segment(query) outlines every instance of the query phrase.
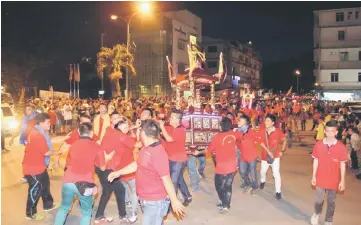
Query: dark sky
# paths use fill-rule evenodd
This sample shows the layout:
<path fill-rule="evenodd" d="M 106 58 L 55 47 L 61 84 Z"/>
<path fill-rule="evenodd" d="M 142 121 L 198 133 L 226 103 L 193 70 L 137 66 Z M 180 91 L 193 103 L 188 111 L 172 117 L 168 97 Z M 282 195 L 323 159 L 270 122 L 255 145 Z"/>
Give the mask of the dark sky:
<path fill-rule="evenodd" d="M 134 7 L 134 3 L 130 2 L 2 2 L 1 15 L 2 19 L 1 38 L 3 48 L 11 49 L 15 47 L 39 54 L 46 58 L 56 58 L 56 62 L 65 66 L 70 63 L 78 61 L 81 57 L 85 56 L 94 58 L 100 46 L 100 33 L 106 31 L 105 44 L 110 46 L 125 39 L 125 25 L 120 22 L 114 23 L 109 20 L 109 15 L 113 13 L 125 16 L 129 14 Z M 313 19 L 313 11 L 323 9 L 357 7 L 361 4 L 356 2 L 248 2 L 241 1 L 237 2 L 154 2 L 153 4 L 161 11 L 188 9 L 203 19 L 203 35 L 219 38 L 246 41 L 251 40 L 255 48 L 260 51 L 265 63 L 277 62 L 312 51 Z"/>

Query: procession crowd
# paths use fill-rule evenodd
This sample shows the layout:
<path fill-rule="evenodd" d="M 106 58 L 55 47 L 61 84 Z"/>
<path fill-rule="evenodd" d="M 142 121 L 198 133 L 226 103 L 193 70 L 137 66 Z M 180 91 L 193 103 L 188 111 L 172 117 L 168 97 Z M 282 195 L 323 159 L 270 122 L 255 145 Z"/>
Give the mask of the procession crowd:
<path fill-rule="evenodd" d="M 186 113 L 193 113 L 184 99 L 181 104 L 181 109 L 177 110 L 173 98 L 144 98 L 129 100 L 118 98 L 107 101 L 99 99 L 33 100 L 26 105 L 25 114 L 20 132 L 20 143 L 25 146 L 23 165 L 24 178 L 29 185 L 26 207 L 26 219 L 40 220 L 45 217 L 37 213 L 37 204 L 40 197 L 43 201 L 44 212 L 59 208 L 54 225 L 63 225 L 76 195 L 79 200 L 82 212 L 81 225 L 90 225 L 94 196 L 99 192 L 94 179 L 96 173 L 101 185 L 101 195 L 95 218 L 95 224 L 111 222 L 115 219 L 105 215 L 105 209 L 112 192 L 115 194 L 120 221 L 134 223 L 138 218 L 138 208 L 142 208 L 144 225 L 160 225 L 171 207 L 177 217 L 182 217 L 187 206 L 192 202 L 192 193 L 200 190 L 201 178 L 205 178 L 206 154 L 212 154 L 215 166 L 214 182 L 220 203 L 216 206 L 220 213 L 227 213 L 231 206 L 233 177 L 238 170 L 243 180 L 240 186 L 244 192 L 255 196 L 265 187 L 267 170 L 271 167 L 275 183 L 275 199 L 282 199 L 280 160 L 287 148 L 291 148 L 294 134 L 301 135 L 306 132 L 306 120 L 312 120 L 316 143 L 312 152 L 313 166 L 312 184 L 316 190 L 316 199 L 311 224 L 318 224 L 324 201 L 327 192 L 327 210 L 325 220 L 327 225 L 332 224 L 335 207 L 336 193 L 345 189 L 345 176 L 347 164 L 355 170 L 360 169 L 361 157 L 361 141 L 359 135 L 361 127 L 357 118 L 339 102 L 325 102 L 312 99 L 293 99 L 285 97 L 280 99 L 258 100 L 251 105 L 242 105 L 238 98 L 217 99 L 218 105 L 213 109 L 208 103 L 206 98 L 202 99 L 202 107 L 199 113 L 219 115 L 221 132 L 215 135 L 206 150 L 185 149 L 186 134 L 182 117 Z M 66 153 L 67 157 L 64 172 L 61 205 L 55 204 L 50 191 L 50 182 L 47 168 L 58 168 L 60 155 Z M 69 133 L 59 150 L 54 150 L 51 141 L 51 135 Z M 186 183 L 182 173 L 186 167 L 190 177 L 190 189 Z M 178 188 L 183 198 L 182 204 L 177 197 Z M 260 162 L 261 166 L 259 179 L 256 165 Z M 12 145 L 15 135 L 9 140 Z M 258 145 L 261 149 L 261 154 L 258 153 Z M 54 157 L 51 164 L 50 156 Z"/>

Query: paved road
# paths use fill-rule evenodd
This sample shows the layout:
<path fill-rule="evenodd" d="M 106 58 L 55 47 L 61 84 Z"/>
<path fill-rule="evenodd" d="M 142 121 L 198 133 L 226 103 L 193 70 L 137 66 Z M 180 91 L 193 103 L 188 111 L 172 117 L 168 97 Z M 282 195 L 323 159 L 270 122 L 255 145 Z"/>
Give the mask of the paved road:
<path fill-rule="evenodd" d="M 202 181 L 202 190 L 193 194 L 194 200 L 187 209 L 187 214 L 183 221 L 177 222 L 172 216 L 165 224 L 194 225 L 217 225 L 224 224 L 237 225 L 241 224 L 254 225 L 307 225 L 313 210 L 314 192 L 310 187 L 311 169 L 311 161 L 308 151 L 312 145 L 308 147 L 301 147 L 296 143 L 292 149 L 288 150 L 281 162 L 282 190 L 283 200 L 277 201 L 274 197 L 273 178 L 270 170 L 268 174 L 268 182 L 264 190 L 254 197 L 243 194 L 239 188 L 240 178 L 239 174 L 236 175 L 233 187 L 232 207 L 228 214 L 220 216 L 215 206 L 217 202 L 217 195 L 214 188 L 213 180 L 214 170 L 212 160 L 207 160 L 206 174 L 207 178 Z M 21 174 L 21 162 L 23 155 L 23 148 L 19 146 L 8 147 L 12 152 L 2 155 L 2 225 L 18 225 L 27 224 L 48 225 L 53 224 L 54 217 L 56 212 L 45 213 L 46 218 L 43 222 L 28 221 L 24 219 L 27 185 L 20 182 Z M 345 225 L 359 225 L 361 220 L 360 210 L 361 206 L 361 182 L 353 178 L 352 172 L 348 170 L 347 181 L 347 189 L 344 195 L 338 195 L 334 224 Z M 61 187 L 62 171 L 58 170 L 51 175 L 51 189 L 55 200 L 59 202 L 61 198 Z M 68 218 L 67 225 L 74 225 L 79 224 L 80 211 L 78 204 L 74 204 L 72 213 Z M 115 198 L 113 196 L 108 205 L 106 212 L 108 216 L 117 216 Z M 39 202 L 38 210 L 42 208 L 43 203 Z M 190 181 L 186 171 L 186 180 Z M 59 139 L 55 145 L 59 147 Z M 141 220 L 134 224 L 140 224 Z M 112 224 L 118 224 L 117 220 Z"/>

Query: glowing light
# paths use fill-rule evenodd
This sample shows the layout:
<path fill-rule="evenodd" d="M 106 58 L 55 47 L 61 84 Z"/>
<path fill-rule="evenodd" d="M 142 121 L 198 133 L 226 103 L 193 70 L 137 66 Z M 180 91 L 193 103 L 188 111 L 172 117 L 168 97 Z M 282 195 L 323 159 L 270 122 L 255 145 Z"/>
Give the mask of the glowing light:
<path fill-rule="evenodd" d="M 139 7 L 139 11 L 143 13 L 148 13 L 146 14 L 150 13 L 151 9 L 151 6 L 149 2 L 143 2 L 141 3 L 140 3 Z"/>
<path fill-rule="evenodd" d="M 112 20 L 117 20 L 118 18 L 118 16 L 116 15 L 111 15 L 110 18 Z"/>

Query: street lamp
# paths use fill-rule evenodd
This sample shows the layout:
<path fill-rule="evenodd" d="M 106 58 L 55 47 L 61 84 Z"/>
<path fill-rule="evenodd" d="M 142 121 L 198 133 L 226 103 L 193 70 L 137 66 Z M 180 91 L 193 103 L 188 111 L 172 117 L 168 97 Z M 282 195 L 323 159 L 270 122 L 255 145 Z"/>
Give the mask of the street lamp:
<path fill-rule="evenodd" d="M 146 14 L 150 14 L 151 8 L 151 6 L 149 2 L 141 2 L 138 6 L 136 11 L 133 12 L 128 18 L 122 17 L 115 15 L 114 14 L 110 16 L 110 19 L 115 21 L 116 20 L 120 19 L 124 21 L 127 25 L 127 52 L 129 52 L 130 44 L 130 28 L 131 22 L 134 16 L 135 16 L 139 13 Z M 126 90 L 125 94 L 126 99 L 128 99 L 129 87 L 129 70 L 127 66 L 126 68 Z"/>
<path fill-rule="evenodd" d="M 297 78 L 297 93 L 299 93 L 299 78 L 301 75 L 301 71 L 298 69 L 297 68 L 294 72 L 294 73 Z"/>

